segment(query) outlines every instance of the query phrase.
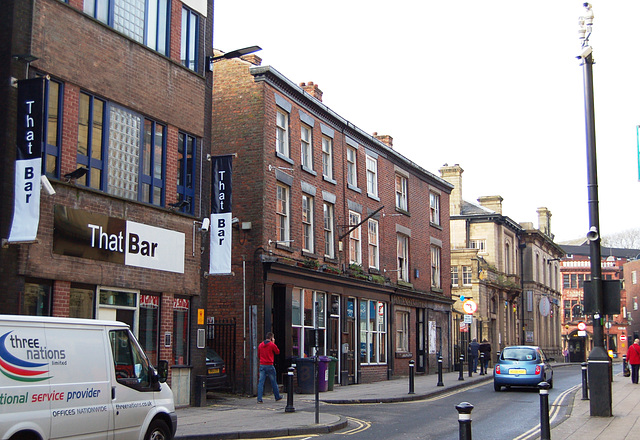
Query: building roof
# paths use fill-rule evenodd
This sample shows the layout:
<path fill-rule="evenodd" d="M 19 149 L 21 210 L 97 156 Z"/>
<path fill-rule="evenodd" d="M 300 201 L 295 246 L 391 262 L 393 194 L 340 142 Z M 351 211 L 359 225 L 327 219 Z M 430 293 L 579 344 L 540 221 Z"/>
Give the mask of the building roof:
<path fill-rule="evenodd" d="M 640 259 L 640 249 L 631 249 L 617 248 L 601 247 L 601 254 L 602 258 L 606 258 L 612 256 L 620 258 L 635 259 Z M 567 255 L 577 255 L 590 256 L 590 248 L 589 244 L 579 245 L 580 246 L 572 245 L 567 245 L 561 244 L 560 247 L 565 251 Z"/>

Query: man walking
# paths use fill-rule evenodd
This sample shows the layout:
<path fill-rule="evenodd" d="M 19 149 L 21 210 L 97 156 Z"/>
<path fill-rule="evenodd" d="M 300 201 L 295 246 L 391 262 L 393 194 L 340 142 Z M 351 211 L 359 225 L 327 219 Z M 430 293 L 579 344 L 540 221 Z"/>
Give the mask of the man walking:
<path fill-rule="evenodd" d="M 281 353 L 275 342 L 275 338 L 273 332 L 268 332 L 264 341 L 259 344 L 258 353 L 260 363 L 259 370 L 259 379 L 257 399 L 257 403 L 263 403 L 263 393 L 266 378 L 268 375 L 276 402 L 282 399 L 280 395 L 276 378 L 276 371 L 274 365 L 274 355 Z"/>
<path fill-rule="evenodd" d="M 638 384 L 639 380 L 640 360 L 640 340 L 636 338 L 633 344 L 629 346 L 627 354 L 627 360 L 631 367 L 631 379 L 633 384 Z"/>
<path fill-rule="evenodd" d="M 472 368 L 473 372 L 477 372 L 478 359 L 479 349 L 480 344 L 478 343 L 476 338 L 475 337 L 469 345 L 469 352 L 471 356 Z"/>

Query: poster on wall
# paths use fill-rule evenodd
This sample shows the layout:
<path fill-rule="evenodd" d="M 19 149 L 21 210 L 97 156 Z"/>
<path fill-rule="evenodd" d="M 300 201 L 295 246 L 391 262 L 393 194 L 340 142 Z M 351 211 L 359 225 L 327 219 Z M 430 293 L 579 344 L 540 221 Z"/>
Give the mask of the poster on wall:
<path fill-rule="evenodd" d="M 8 242 L 30 242 L 36 239 L 39 221 L 40 201 L 40 185 L 42 161 L 42 135 L 43 129 L 45 78 L 42 77 L 18 81 L 18 98 L 16 138 L 17 150 L 16 163 L 15 161 L 14 208 L 13 219 Z"/>
<path fill-rule="evenodd" d="M 436 341 L 437 334 L 436 336 L 436 322 L 434 321 L 428 321 L 428 334 L 429 350 L 429 354 L 436 354 L 437 352 Z"/>
<path fill-rule="evenodd" d="M 212 208 L 210 222 L 210 261 L 209 274 L 214 275 L 226 275 L 231 273 L 231 257 L 232 209 L 232 155 L 227 155 L 223 156 L 215 156 L 211 157 L 212 163 Z"/>

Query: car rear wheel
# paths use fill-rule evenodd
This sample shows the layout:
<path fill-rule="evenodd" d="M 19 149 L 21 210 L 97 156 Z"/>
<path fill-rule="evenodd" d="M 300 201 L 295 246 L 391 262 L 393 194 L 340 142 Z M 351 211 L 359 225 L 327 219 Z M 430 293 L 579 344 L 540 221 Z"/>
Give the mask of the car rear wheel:
<path fill-rule="evenodd" d="M 494 381 L 494 391 L 499 392 L 501 391 L 502 386 L 497 384 Z"/>

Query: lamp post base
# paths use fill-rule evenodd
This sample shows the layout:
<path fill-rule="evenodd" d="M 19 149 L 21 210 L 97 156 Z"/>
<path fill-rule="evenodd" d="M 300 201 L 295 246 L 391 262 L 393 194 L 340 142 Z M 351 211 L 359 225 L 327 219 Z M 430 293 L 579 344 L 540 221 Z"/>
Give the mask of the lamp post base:
<path fill-rule="evenodd" d="M 612 366 L 611 359 L 606 352 L 604 347 L 596 346 L 590 353 L 588 361 L 588 381 L 591 398 L 590 401 L 590 416 L 595 417 L 612 417 L 612 403 L 611 370 Z"/>

